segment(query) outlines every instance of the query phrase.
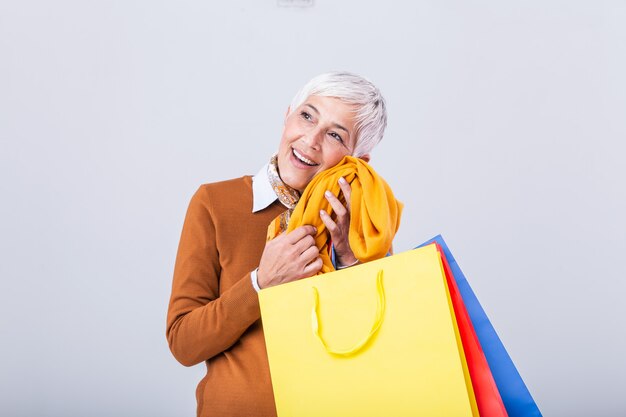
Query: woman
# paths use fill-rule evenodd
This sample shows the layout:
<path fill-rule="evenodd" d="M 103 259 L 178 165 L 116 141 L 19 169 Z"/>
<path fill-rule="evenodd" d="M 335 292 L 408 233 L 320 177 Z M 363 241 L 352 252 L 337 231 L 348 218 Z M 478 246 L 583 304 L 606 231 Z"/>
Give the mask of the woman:
<path fill-rule="evenodd" d="M 322 260 L 314 239 L 316 227 L 305 224 L 265 242 L 270 223 L 284 226 L 300 195 L 316 174 L 333 167 L 350 154 L 368 162 L 370 151 L 382 138 L 386 124 L 385 102 L 380 92 L 371 82 L 357 75 L 344 72 L 332 72 L 315 77 L 298 92 L 287 111 L 278 152 L 258 174 L 201 186 L 192 198 L 186 215 L 177 256 L 167 322 L 167 337 L 171 351 L 179 362 L 187 366 L 205 362 L 208 371 L 196 389 L 198 416 L 272 416 L 276 414 L 261 322 L 257 290 L 315 275 L 322 269 Z M 340 178 L 339 187 L 348 206 L 344 206 L 336 195 L 325 193 L 334 214 L 333 218 L 325 211 L 320 211 L 320 219 L 330 233 L 337 268 L 348 267 L 358 262 L 350 246 L 348 235 L 350 224 L 350 185 Z"/>

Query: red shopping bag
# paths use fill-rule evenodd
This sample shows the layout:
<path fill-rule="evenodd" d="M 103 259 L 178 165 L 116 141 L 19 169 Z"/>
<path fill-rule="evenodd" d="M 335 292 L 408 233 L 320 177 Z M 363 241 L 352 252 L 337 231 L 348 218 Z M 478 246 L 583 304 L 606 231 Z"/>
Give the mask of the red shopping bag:
<path fill-rule="evenodd" d="M 480 417 L 507 417 L 508 415 L 478 338 L 471 321 L 443 250 L 438 243 L 433 243 L 439 252 L 448 287 L 449 292 L 460 335 L 473 388 Z"/>
<path fill-rule="evenodd" d="M 525 384 L 521 376 L 466 278 L 442 236 L 438 235 L 418 247 L 429 245 L 434 242 L 439 243 L 448 263 L 457 288 L 472 324 L 479 343 L 486 359 L 507 412 L 510 417 L 542 417 L 541 412 Z"/>

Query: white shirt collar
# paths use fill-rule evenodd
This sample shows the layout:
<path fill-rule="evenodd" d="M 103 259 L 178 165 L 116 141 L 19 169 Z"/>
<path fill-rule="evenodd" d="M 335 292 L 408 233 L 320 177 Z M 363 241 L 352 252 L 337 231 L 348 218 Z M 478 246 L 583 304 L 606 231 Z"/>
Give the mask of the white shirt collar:
<path fill-rule="evenodd" d="M 253 184 L 252 183 L 253 193 L 253 208 L 252 212 L 254 213 L 264 209 L 278 199 L 270 183 L 267 172 L 268 164 L 265 164 L 257 174 L 252 178 Z"/>

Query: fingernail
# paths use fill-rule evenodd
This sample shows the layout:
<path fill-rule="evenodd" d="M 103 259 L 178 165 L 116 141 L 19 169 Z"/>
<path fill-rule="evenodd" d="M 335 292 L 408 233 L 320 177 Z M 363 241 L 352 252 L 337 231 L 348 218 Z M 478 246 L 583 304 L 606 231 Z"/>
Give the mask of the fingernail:
<path fill-rule="evenodd" d="M 324 210 L 320 210 L 320 215 L 324 216 L 325 214 L 326 216 L 326 212 Z"/>
<path fill-rule="evenodd" d="M 327 197 L 331 197 L 333 194 L 328 190 L 326 191 L 325 192 L 325 196 Z"/>
<path fill-rule="evenodd" d="M 340 177 L 339 182 L 342 184 L 346 184 L 347 182 L 344 177 Z"/>

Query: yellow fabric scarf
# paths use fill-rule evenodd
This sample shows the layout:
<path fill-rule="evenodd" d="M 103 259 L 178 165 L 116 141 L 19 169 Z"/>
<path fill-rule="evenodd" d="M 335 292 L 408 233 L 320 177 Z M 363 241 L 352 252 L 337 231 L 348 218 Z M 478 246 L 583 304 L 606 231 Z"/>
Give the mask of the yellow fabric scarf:
<path fill-rule="evenodd" d="M 329 189 L 335 196 L 340 194 L 338 179 L 343 176 L 351 186 L 351 217 L 349 235 L 350 246 L 356 258 L 361 262 L 383 258 L 391 249 L 393 239 L 398 229 L 403 205 L 395 198 L 389 185 L 362 159 L 347 155 L 339 164 L 316 175 L 303 192 L 290 218 L 287 233 L 303 225 L 314 225 L 317 229 L 315 240 L 323 262 L 321 273 L 330 272 L 334 270 L 328 251 L 330 235 L 320 217 L 320 209 L 331 214 L 332 208 L 324 196 L 325 191 Z M 277 228 L 270 225 L 268 232 L 268 240 L 275 237 Z"/>

